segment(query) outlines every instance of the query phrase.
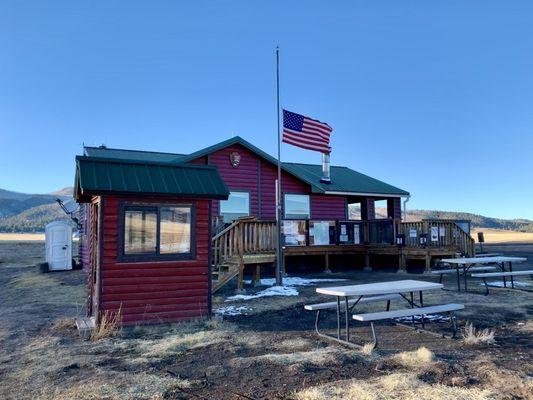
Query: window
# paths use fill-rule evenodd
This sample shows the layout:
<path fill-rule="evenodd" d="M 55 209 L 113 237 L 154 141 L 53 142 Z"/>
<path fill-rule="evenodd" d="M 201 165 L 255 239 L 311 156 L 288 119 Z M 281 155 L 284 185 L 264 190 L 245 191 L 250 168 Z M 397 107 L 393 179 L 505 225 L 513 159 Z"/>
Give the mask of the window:
<path fill-rule="evenodd" d="M 223 218 L 224 222 L 230 222 L 240 217 L 247 216 L 250 214 L 250 194 L 247 192 L 241 192 L 231 191 L 228 200 L 224 200 L 220 201 L 220 214 Z"/>
<path fill-rule="evenodd" d="M 354 203 L 348 203 L 348 219 L 351 220 L 361 220 L 361 202 L 358 202 Z"/>
<path fill-rule="evenodd" d="M 126 258 L 164 258 L 169 259 L 190 258 L 192 254 L 192 234 L 191 230 L 192 222 L 192 206 L 156 205 L 139 206 L 127 205 L 124 209 L 124 223 L 122 255 Z"/>
<path fill-rule="evenodd" d="M 284 208 L 285 218 L 290 219 L 310 219 L 310 200 L 308 195 L 284 194 Z"/>
<path fill-rule="evenodd" d="M 374 202 L 375 214 L 375 219 L 387 219 L 388 217 L 388 203 L 386 199 L 384 200 L 377 200 Z"/>

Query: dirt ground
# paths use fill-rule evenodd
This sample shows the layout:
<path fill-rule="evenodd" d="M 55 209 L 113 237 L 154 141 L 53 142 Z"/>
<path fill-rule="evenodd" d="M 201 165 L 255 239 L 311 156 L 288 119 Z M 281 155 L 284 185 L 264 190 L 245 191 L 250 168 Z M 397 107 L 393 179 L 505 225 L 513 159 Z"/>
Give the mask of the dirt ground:
<path fill-rule="evenodd" d="M 533 282 L 526 286 L 532 292 L 495 289 L 486 297 L 481 286 L 472 280 L 468 294 L 452 290 L 428 292 L 424 303 L 463 302 L 467 308 L 457 314 L 461 332 L 467 322 L 478 328 L 493 330 L 495 343 L 468 344 L 462 339 L 445 339 L 386 323 L 377 326 L 381 341 L 379 350 L 356 350 L 319 340 L 314 333 L 314 313 L 303 311 L 303 304 L 322 300 L 315 292 L 315 286 L 295 286 L 299 296 L 263 297 L 249 300 L 227 301 L 228 297 L 235 294 L 233 288 L 226 288 L 214 297 L 214 309 L 219 310 L 240 310 L 242 314 L 205 321 L 124 329 L 115 336 L 94 341 L 80 339 L 73 323 L 74 316 L 84 313 L 85 281 L 84 271 L 74 271 L 39 274 L 34 266 L 43 258 L 44 244 L 37 242 L 0 242 L 0 399 L 11 399 L 359 399 L 533 399 Z M 360 283 L 410 278 L 436 281 L 433 275 L 359 272 L 318 275 L 297 275 L 309 278 L 347 279 L 341 284 Z M 514 268 L 533 268 L 533 245 L 515 245 L 509 246 L 486 246 L 488 250 L 529 257 L 529 262 Z M 368 326 L 353 324 L 352 336 L 357 343 L 364 344 L 371 340 Z M 446 332 L 449 325 L 432 323 L 430 329 L 436 332 Z M 383 304 L 364 305 L 362 310 L 382 310 Z M 326 328 L 334 328 L 334 315 L 329 315 L 324 322 Z M 247 288 L 247 295 L 263 291 L 264 287 Z M 447 288 L 454 289 L 454 280 L 445 281 Z"/>

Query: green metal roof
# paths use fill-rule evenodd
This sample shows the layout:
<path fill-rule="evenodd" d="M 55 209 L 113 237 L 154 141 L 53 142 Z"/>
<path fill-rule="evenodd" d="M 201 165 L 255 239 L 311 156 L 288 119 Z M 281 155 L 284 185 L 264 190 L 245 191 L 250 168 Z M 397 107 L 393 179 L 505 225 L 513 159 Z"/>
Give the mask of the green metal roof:
<path fill-rule="evenodd" d="M 322 193 L 336 192 L 345 194 L 362 195 L 407 196 L 408 192 L 371 177 L 358 172 L 346 167 L 332 166 L 330 170 L 331 176 L 331 183 L 321 182 L 322 172 L 322 166 L 318 164 L 303 164 L 282 162 L 282 169 L 311 186 L 314 193 Z M 86 154 L 104 157 L 126 159 L 132 159 L 173 163 L 186 163 L 198 158 L 212 153 L 232 145 L 238 144 L 248 149 L 272 164 L 277 165 L 277 159 L 240 137 L 236 136 L 187 155 L 169 153 L 137 151 L 94 147 L 85 147 Z"/>
<path fill-rule="evenodd" d="M 331 183 L 327 183 L 321 182 L 322 174 L 322 166 L 315 164 L 303 164 L 282 162 L 282 169 L 288 173 L 312 186 L 312 191 L 317 193 L 338 192 L 360 194 L 370 194 L 394 196 L 408 196 L 408 192 L 371 177 L 345 167 L 332 166 L 330 170 L 331 179 Z M 268 161 L 276 165 L 277 161 L 276 159 L 247 141 L 237 136 L 190 154 L 175 160 L 175 162 L 188 162 L 211 153 L 225 148 L 232 145 L 239 144 L 253 152 Z"/>
<path fill-rule="evenodd" d="M 303 180 L 311 184 L 314 192 L 322 193 L 331 192 L 336 192 L 346 194 L 352 193 L 357 194 L 368 194 L 396 196 L 408 196 L 408 192 L 371 177 L 358 172 L 346 167 L 334 166 L 330 166 L 330 171 L 331 183 L 327 183 L 321 182 L 322 174 L 322 166 L 311 164 L 287 163 L 282 163 L 284 169 Z"/>
<path fill-rule="evenodd" d="M 76 165 L 75 199 L 83 201 L 89 199 L 91 195 L 114 194 L 131 194 L 197 197 L 219 199 L 227 199 L 229 192 L 227 187 L 221 178 L 216 167 L 185 164 L 175 164 L 128 160 L 122 160 L 83 156 L 76 156 Z"/>
<path fill-rule="evenodd" d="M 175 162 L 185 155 L 182 154 L 135 150 L 119 149 L 103 147 L 94 147 L 84 146 L 85 155 L 93 157 L 108 158 L 128 160 L 146 161 L 153 162 Z"/>

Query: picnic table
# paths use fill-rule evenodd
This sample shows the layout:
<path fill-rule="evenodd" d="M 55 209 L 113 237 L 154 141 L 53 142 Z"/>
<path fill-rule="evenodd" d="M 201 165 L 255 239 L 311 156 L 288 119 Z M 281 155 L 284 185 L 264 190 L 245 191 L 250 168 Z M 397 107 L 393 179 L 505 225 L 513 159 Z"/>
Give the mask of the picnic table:
<path fill-rule="evenodd" d="M 491 257 L 482 257 L 458 258 L 442 259 L 441 262 L 449 264 L 456 270 L 457 282 L 457 287 L 458 291 L 461 291 L 460 277 L 462 268 L 462 273 L 464 277 L 464 290 L 467 291 L 467 274 L 470 268 L 476 266 L 494 264 L 500 268 L 502 272 L 506 272 L 505 265 L 507 262 L 509 267 L 509 272 L 512 272 L 512 262 L 518 263 L 527 261 L 527 258 L 522 257 L 500 256 L 493 256 Z M 511 283 L 514 288 L 514 281 L 511 274 Z M 506 279 L 504 275 L 503 278 L 504 286 L 506 286 Z"/>
<path fill-rule="evenodd" d="M 364 303 L 366 299 L 373 302 L 373 299 L 391 299 L 386 295 L 393 295 L 399 298 L 405 299 L 411 308 L 419 307 L 425 310 L 423 302 L 423 291 L 435 290 L 443 288 L 443 284 L 417 280 L 399 280 L 394 281 L 342 286 L 326 287 L 317 288 L 315 292 L 336 297 L 337 325 L 337 338 L 326 334 L 320 333 L 318 329 L 318 321 L 321 307 L 305 306 L 309 310 L 318 310 L 316 325 L 316 330 L 319 335 L 350 345 L 349 314 L 357 304 Z M 354 319 L 361 321 L 371 321 L 379 319 L 393 318 L 396 314 L 400 317 L 404 315 L 406 310 L 389 311 L 389 304 L 388 302 L 386 312 L 381 313 L 361 314 L 364 316 L 368 316 L 372 315 L 372 319 L 362 317 L 361 319 L 354 315 Z M 345 317 L 345 340 L 341 340 L 341 309 L 344 309 Z M 448 312 L 448 309 L 444 309 L 447 305 L 441 306 L 427 307 L 427 313 L 433 312 Z M 419 293 L 419 304 L 415 304 L 414 295 L 415 291 Z M 374 327 L 372 323 L 372 332 L 377 343 Z M 409 312 L 409 317 L 417 313 Z M 349 300 L 350 297 L 355 298 L 355 300 Z M 435 307 L 445 307 L 443 309 Z M 319 304 L 313 306 L 322 306 Z M 405 296 L 409 293 L 409 297 Z M 424 321 L 422 314 L 422 322 Z"/>

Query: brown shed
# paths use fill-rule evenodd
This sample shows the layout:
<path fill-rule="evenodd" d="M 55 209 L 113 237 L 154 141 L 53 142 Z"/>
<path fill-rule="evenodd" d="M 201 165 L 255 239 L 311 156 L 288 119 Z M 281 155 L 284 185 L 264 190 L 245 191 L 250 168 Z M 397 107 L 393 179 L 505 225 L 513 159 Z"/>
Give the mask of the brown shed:
<path fill-rule="evenodd" d="M 94 317 L 97 324 L 104 313 L 115 313 L 120 309 L 124 325 L 177 321 L 189 318 L 209 316 L 211 312 L 211 281 L 210 277 L 211 237 L 211 199 L 228 199 L 229 192 L 215 167 L 186 164 L 175 164 L 78 156 L 76 162 L 75 198 L 87 208 L 83 248 L 88 252 L 88 279 L 87 317 Z"/>

